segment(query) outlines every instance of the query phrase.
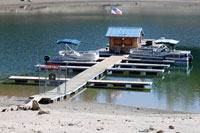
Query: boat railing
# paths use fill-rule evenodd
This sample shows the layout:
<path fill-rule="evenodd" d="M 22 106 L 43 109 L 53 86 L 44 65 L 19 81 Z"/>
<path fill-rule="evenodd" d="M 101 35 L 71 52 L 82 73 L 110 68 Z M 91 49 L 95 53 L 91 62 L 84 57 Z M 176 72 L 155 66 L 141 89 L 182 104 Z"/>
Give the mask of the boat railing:
<path fill-rule="evenodd" d="M 96 51 L 77 51 L 81 54 L 86 54 L 87 53 L 92 54 L 93 53 L 98 54 L 100 52 Z"/>

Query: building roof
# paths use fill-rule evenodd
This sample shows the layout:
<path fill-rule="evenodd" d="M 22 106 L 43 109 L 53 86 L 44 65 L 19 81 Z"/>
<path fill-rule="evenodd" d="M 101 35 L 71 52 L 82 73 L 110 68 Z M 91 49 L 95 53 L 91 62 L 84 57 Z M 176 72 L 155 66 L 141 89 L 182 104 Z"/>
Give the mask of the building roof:
<path fill-rule="evenodd" d="M 142 32 L 142 35 L 144 35 L 144 33 L 141 27 L 109 27 L 106 34 L 106 37 L 134 37 L 139 38 Z"/>

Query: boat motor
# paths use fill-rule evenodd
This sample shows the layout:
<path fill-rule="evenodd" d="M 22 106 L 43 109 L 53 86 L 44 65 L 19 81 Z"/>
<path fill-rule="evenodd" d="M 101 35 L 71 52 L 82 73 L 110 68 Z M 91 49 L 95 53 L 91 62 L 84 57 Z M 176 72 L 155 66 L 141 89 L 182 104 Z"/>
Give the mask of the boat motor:
<path fill-rule="evenodd" d="M 50 56 L 44 56 L 45 63 L 46 63 L 50 60 Z"/>

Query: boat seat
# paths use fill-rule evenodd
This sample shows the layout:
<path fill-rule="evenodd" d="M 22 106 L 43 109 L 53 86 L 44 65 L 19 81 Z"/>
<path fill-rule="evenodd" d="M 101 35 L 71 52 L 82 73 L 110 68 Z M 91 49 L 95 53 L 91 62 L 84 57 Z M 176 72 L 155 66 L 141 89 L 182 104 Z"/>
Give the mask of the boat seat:
<path fill-rule="evenodd" d="M 119 45 L 115 50 L 114 52 L 117 54 L 120 54 L 121 49 Z"/>
<path fill-rule="evenodd" d="M 66 55 L 65 54 L 65 51 L 59 51 L 59 55 L 62 56 Z"/>

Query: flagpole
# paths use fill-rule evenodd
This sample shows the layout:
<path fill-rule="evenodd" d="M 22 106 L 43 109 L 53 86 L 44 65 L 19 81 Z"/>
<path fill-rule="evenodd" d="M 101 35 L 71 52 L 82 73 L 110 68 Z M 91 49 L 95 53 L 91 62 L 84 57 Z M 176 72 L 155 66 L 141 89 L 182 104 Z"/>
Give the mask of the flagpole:
<path fill-rule="evenodd" d="M 112 16 L 113 16 L 111 12 L 112 8 L 112 4 L 110 7 L 110 25 L 112 28 Z"/>

